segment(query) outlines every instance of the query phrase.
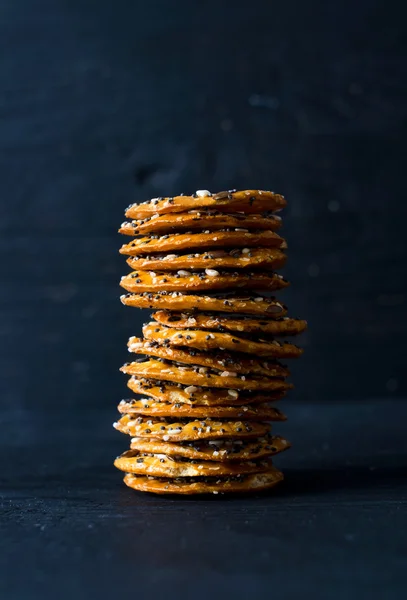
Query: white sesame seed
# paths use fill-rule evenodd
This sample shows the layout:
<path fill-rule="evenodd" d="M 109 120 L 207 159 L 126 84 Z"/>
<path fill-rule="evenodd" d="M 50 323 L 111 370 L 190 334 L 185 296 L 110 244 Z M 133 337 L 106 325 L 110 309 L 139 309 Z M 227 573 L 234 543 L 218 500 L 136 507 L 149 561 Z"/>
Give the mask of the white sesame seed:
<path fill-rule="evenodd" d="M 170 436 L 168 435 L 164 435 L 163 438 L 164 441 L 168 441 L 170 438 Z"/>
<path fill-rule="evenodd" d="M 261 302 L 265 299 L 262 297 L 257 297 L 253 299 L 255 300 L 253 301 L 257 302 Z"/>
<path fill-rule="evenodd" d="M 177 273 L 178 275 L 187 277 L 188 276 L 192 275 L 191 274 L 189 271 L 183 270 L 178 270 Z"/>
<path fill-rule="evenodd" d="M 220 274 L 217 270 L 211 269 L 205 269 L 205 273 L 209 276 L 213 277 L 215 276 L 219 276 Z"/>
<path fill-rule="evenodd" d="M 239 395 L 237 391 L 235 390 L 228 390 L 228 394 L 234 398 L 238 398 Z"/>
<path fill-rule="evenodd" d="M 196 192 L 196 196 L 201 197 L 207 197 L 213 195 L 207 190 L 197 190 Z"/>
<path fill-rule="evenodd" d="M 250 251 L 250 249 L 248 248 L 243 248 L 242 251 L 243 254 L 248 254 Z"/>
<path fill-rule="evenodd" d="M 195 386 L 192 385 L 185 388 L 185 392 L 188 394 L 191 394 L 197 391 L 199 389 Z"/>
<path fill-rule="evenodd" d="M 139 348 L 143 346 L 143 342 L 138 342 L 136 343 L 132 343 L 129 347 L 129 349 L 135 349 Z"/>

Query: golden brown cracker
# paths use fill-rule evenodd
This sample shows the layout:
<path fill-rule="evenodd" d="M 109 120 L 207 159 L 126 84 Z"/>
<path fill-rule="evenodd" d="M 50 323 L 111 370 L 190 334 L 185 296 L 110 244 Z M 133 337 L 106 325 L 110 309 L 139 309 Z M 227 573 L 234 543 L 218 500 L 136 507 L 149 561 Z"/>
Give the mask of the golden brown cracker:
<path fill-rule="evenodd" d="M 125 474 L 124 481 L 126 485 L 136 490 L 159 494 L 180 494 L 184 495 L 203 494 L 245 493 L 254 492 L 259 492 L 273 487 L 283 480 L 283 474 L 273 466 L 267 473 L 255 474 L 250 475 L 225 478 L 219 478 L 215 477 L 198 479 L 178 478 L 174 479 L 164 478 L 155 478 L 151 476 L 133 475 L 135 474 Z"/>
<path fill-rule="evenodd" d="M 296 358 L 302 354 L 302 349 L 292 344 L 279 342 L 275 340 L 263 340 L 259 337 L 259 341 L 228 333 L 220 332 L 210 332 L 203 330 L 194 329 L 182 330 L 182 332 L 174 328 L 164 327 L 152 322 L 143 326 L 144 337 L 162 344 L 171 346 L 192 347 L 203 351 L 225 349 L 229 351 L 237 351 L 250 354 L 257 356 L 264 356 L 278 358 Z"/>
<path fill-rule="evenodd" d="M 290 284 L 282 276 L 272 272 L 265 273 L 251 272 L 232 272 L 207 269 L 205 271 L 195 272 L 180 270 L 175 273 L 162 271 L 145 271 L 139 270 L 121 278 L 120 285 L 129 292 L 148 292 L 165 291 L 169 292 L 184 291 L 211 291 L 237 289 L 255 289 L 269 291 L 285 288 Z"/>
<path fill-rule="evenodd" d="M 186 403 L 180 403 L 158 402 L 150 399 L 132 400 L 124 400 L 120 402 L 118 409 L 120 413 L 126 414 L 157 417 L 188 418 L 200 419 L 204 418 L 221 419 L 240 419 L 260 421 L 283 421 L 287 418 L 280 410 L 265 403 L 261 403 L 253 405 L 233 406 L 203 406 L 205 405 L 192 406 Z"/>
<path fill-rule="evenodd" d="M 187 459 L 180 457 L 175 458 L 164 454 L 154 454 L 142 453 L 136 450 L 128 450 L 116 458 L 114 465 L 119 469 L 126 472 L 143 475 L 150 475 L 156 477 L 176 478 L 179 477 L 200 477 L 211 476 L 224 477 L 265 472 L 269 471 L 272 466 L 271 460 L 266 458 L 255 461 L 253 460 L 244 461 L 222 462 L 195 460 Z"/>
<path fill-rule="evenodd" d="M 143 235 L 168 233 L 172 231 L 186 231 L 203 230 L 208 229 L 212 231 L 231 228 L 241 228 L 251 230 L 278 230 L 281 226 L 281 217 L 272 214 L 264 216 L 259 214 L 252 214 L 246 215 L 241 213 L 229 214 L 221 213 L 214 210 L 191 210 L 191 211 L 180 213 L 170 213 L 161 215 L 155 214 L 146 218 L 122 223 L 119 232 L 125 235 Z"/>
<path fill-rule="evenodd" d="M 286 206 L 286 202 L 283 196 L 270 191 L 256 190 L 244 190 L 242 191 L 232 190 L 206 195 L 205 191 L 200 191 L 191 196 L 176 196 L 172 197 L 156 198 L 144 203 L 130 205 L 125 212 L 126 218 L 133 219 L 144 219 L 151 216 L 172 213 L 177 213 L 191 210 L 206 209 L 215 209 L 220 212 L 226 213 L 243 212 L 246 214 L 257 214 L 266 211 L 276 211 L 280 210 Z"/>
<path fill-rule="evenodd" d="M 170 271 L 187 270 L 192 271 L 210 269 L 241 269 L 262 268 L 266 270 L 277 270 L 284 266 L 286 260 L 286 256 L 281 250 L 274 248 L 261 248 L 255 249 L 244 248 L 232 250 L 220 250 L 201 252 L 197 252 L 190 254 L 177 253 L 136 256 L 127 259 L 128 265 L 134 270 L 151 270 Z"/>
<path fill-rule="evenodd" d="M 178 329 L 195 328 L 221 331 L 225 330 L 246 333 L 261 333 L 274 336 L 294 335 L 299 334 L 305 330 L 307 326 L 307 322 L 303 320 L 284 317 L 280 319 L 270 319 L 264 320 L 245 317 L 234 318 L 232 317 L 223 317 L 215 314 L 201 313 L 191 315 L 165 311 L 158 311 L 152 314 L 152 318 L 163 325 Z"/>
<path fill-rule="evenodd" d="M 151 397 L 158 401 L 174 403 L 186 403 L 195 406 L 237 406 L 277 401 L 285 396 L 287 390 L 277 390 L 270 392 L 252 392 L 229 389 L 206 388 L 193 385 L 189 386 L 160 381 L 130 377 L 127 384 L 134 393 Z"/>
<path fill-rule="evenodd" d="M 290 442 L 280 436 L 267 435 L 261 438 L 245 440 L 220 440 L 189 442 L 181 442 L 175 443 L 159 440 L 140 438 L 132 438 L 131 443 L 131 448 L 143 452 L 158 454 L 164 454 L 168 456 L 179 456 L 197 460 L 225 461 L 244 460 L 254 460 L 277 454 L 286 450 L 291 446 Z"/>
<path fill-rule="evenodd" d="M 120 298 L 122 303 L 127 306 L 158 310 L 158 309 L 178 311 L 195 312 L 199 310 L 221 312 L 232 314 L 238 313 L 252 315 L 261 315 L 268 318 L 278 318 L 286 315 L 287 311 L 287 307 L 280 301 L 275 298 L 270 298 L 258 295 L 252 296 L 247 296 L 231 294 L 227 294 L 216 296 L 204 294 L 199 295 L 190 293 L 174 292 L 146 292 L 142 293 L 131 293 L 123 295 Z"/>
<path fill-rule="evenodd" d="M 235 372 L 239 374 L 251 374 L 262 375 L 272 377 L 284 378 L 289 376 L 289 369 L 276 361 L 270 360 L 260 360 L 248 358 L 247 355 L 236 353 L 228 353 L 224 351 L 201 352 L 192 348 L 185 349 L 176 347 L 164 346 L 151 341 L 135 337 L 131 337 L 128 342 L 128 348 L 130 352 L 166 359 L 181 363 L 197 365 L 214 369 L 223 372 Z M 188 314 L 178 313 L 183 315 L 183 318 L 187 318 Z M 172 313 L 166 313 L 170 317 Z"/>
<path fill-rule="evenodd" d="M 201 250 L 208 249 L 228 248 L 232 249 L 239 248 L 255 248 L 259 247 L 272 248 L 287 248 L 285 240 L 276 233 L 268 230 L 257 232 L 249 232 L 245 230 L 236 230 L 225 231 L 221 230 L 213 232 L 206 230 L 201 232 L 175 233 L 162 236 L 145 236 L 136 238 L 121 247 L 119 251 L 122 255 L 135 256 L 150 255 L 156 253 L 178 253 L 184 250 L 197 249 Z"/>
<path fill-rule="evenodd" d="M 126 363 L 121 369 L 122 372 L 137 377 L 179 383 L 186 386 L 195 385 L 203 387 L 210 387 L 242 390 L 259 391 L 264 391 L 283 390 L 290 389 L 290 385 L 283 379 L 266 377 L 251 375 L 237 375 L 237 373 L 226 371 L 220 372 L 212 370 L 207 367 L 203 367 L 186 365 L 178 365 L 169 361 L 163 362 L 160 360 L 148 358 L 142 362 L 136 362 Z"/>
<path fill-rule="evenodd" d="M 154 438 L 161 439 L 164 441 L 192 441 L 202 439 L 207 439 L 236 438 L 240 439 L 260 437 L 268 433 L 270 428 L 268 423 L 242 420 L 222 421 L 211 419 L 199 419 L 156 418 L 134 417 L 128 414 L 121 417 L 114 427 L 120 431 L 133 437 Z"/>

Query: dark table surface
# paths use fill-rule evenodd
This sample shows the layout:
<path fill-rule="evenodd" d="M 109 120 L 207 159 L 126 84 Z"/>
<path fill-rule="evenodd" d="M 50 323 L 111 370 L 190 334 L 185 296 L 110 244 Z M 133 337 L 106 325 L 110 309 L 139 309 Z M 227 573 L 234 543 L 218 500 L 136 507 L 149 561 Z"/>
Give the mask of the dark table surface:
<path fill-rule="evenodd" d="M 407 329 L 405 148 L 407 115 L 405 72 L 407 47 L 400 7 L 387 0 L 306 0 L 207 0 L 203 2 L 156 0 L 0 0 L 0 501 L 0 600 L 143 598 L 284 598 L 398 600 L 406 595 L 407 543 L 405 422 L 407 417 L 405 351 Z M 179 192 L 255 187 L 275 190 L 288 198 L 283 230 L 289 244 L 289 260 L 283 274 L 293 283 L 284 296 L 292 315 L 307 318 L 310 326 L 300 343 L 307 351 L 292 369 L 296 392 L 283 404 L 290 420 L 277 429 L 293 441 L 294 448 L 275 461 L 286 473 L 286 483 L 271 493 L 251 498 L 176 499 L 137 494 L 127 489 L 111 462 L 129 443 L 110 427 L 125 384 L 117 368 L 127 359 L 126 338 L 139 332 L 146 315 L 120 306 L 118 282 L 127 269 L 117 250 L 121 242 L 116 232 L 129 202 Z"/>
<path fill-rule="evenodd" d="M 307 593 L 316 599 L 381 598 L 400 599 L 406 590 L 407 524 L 407 446 L 405 442 L 406 402 L 378 400 L 361 403 L 302 404 L 287 400 L 284 404 L 290 420 L 277 429 L 294 442 L 294 447 L 275 461 L 286 473 L 286 482 L 276 491 L 251 497 L 167 498 L 133 492 L 122 485 L 120 473 L 111 466 L 112 458 L 126 446 L 128 440 L 109 427 L 116 411 L 82 409 L 74 414 L 58 407 L 42 414 L 34 409 L 1 413 L 2 438 L 0 442 L 2 459 L 0 536 L 3 553 L 0 580 L 0 597 L 8 600 L 45 598 L 159 598 L 258 597 L 296 598 Z"/>

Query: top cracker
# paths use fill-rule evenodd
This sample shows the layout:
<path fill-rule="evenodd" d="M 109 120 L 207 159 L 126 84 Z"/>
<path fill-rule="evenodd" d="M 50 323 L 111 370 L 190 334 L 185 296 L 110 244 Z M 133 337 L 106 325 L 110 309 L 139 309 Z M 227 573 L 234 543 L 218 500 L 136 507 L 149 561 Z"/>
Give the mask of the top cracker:
<path fill-rule="evenodd" d="M 201 208 L 216 208 L 218 211 L 226 213 L 243 212 L 247 214 L 257 214 L 270 211 L 276 211 L 280 210 L 286 206 L 286 201 L 284 197 L 271 191 L 253 190 L 245 190 L 241 191 L 231 190 L 212 194 L 206 190 L 198 190 L 193 196 L 179 196 L 160 198 L 155 198 L 149 201 L 139 204 L 133 204 L 128 207 L 125 214 L 127 218 L 136 219 L 142 219 L 158 215 L 181 212 Z"/>

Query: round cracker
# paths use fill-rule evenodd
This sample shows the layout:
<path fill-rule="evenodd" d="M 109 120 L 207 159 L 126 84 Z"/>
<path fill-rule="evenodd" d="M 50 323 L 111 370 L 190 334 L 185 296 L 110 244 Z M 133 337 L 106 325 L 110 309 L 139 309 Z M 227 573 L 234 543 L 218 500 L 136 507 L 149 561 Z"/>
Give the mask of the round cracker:
<path fill-rule="evenodd" d="M 257 268 L 261 267 L 268 270 L 273 269 L 278 269 L 284 266 L 287 257 L 281 250 L 274 248 L 262 248 L 254 249 L 245 248 L 229 251 L 224 250 L 208 251 L 203 253 L 183 254 L 159 254 L 143 256 L 135 256 L 127 259 L 127 264 L 134 270 L 142 269 L 147 270 L 152 270 L 157 269 L 163 271 L 191 270 L 220 269 L 240 269 Z"/>
<path fill-rule="evenodd" d="M 133 437 L 154 438 L 161 439 L 164 441 L 192 441 L 202 439 L 236 438 L 240 439 L 260 437 L 268 433 L 270 428 L 268 423 L 249 421 L 222 421 L 210 419 L 199 419 L 154 418 L 136 417 L 126 414 L 120 418 L 118 422 L 114 423 L 114 427 L 120 431 Z"/>
<path fill-rule="evenodd" d="M 155 214 L 151 217 L 122 223 L 118 233 L 126 235 L 146 235 L 160 233 L 165 233 L 173 231 L 206 230 L 204 229 L 216 230 L 228 228 L 242 228 L 250 230 L 278 230 L 281 226 L 281 217 L 274 215 L 267 215 L 253 214 L 247 215 L 239 213 L 233 214 L 225 214 L 212 210 L 205 211 L 191 210 L 191 211 L 180 213 L 172 213 L 160 215 Z"/>
<path fill-rule="evenodd" d="M 267 459 L 244 461 L 225 462 L 203 461 L 169 457 L 164 454 L 152 454 L 142 453 L 136 450 L 128 450 L 116 458 L 114 464 L 118 469 L 129 473 L 149 475 L 156 477 L 176 478 L 179 477 L 196 477 L 209 476 L 224 477 L 255 473 L 260 473 L 269 471 L 272 465 L 271 460 Z"/>
<path fill-rule="evenodd" d="M 124 305 L 140 308 L 153 309 L 161 309 L 179 311 L 189 311 L 194 312 L 198 310 L 231 313 L 235 313 L 258 315 L 266 316 L 270 318 L 277 318 L 286 315 L 287 309 L 285 305 L 274 298 L 270 298 L 259 296 L 243 297 L 228 295 L 214 296 L 206 295 L 186 294 L 179 292 L 175 292 L 169 293 L 165 292 L 145 293 L 131 293 L 123 295 L 119 298 Z"/>
<path fill-rule="evenodd" d="M 168 456 L 180 456 L 197 460 L 225 461 L 244 460 L 253 460 L 277 454 L 286 450 L 291 446 L 290 442 L 280 436 L 273 436 L 269 435 L 253 440 L 222 440 L 191 442 L 180 442 L 176 443 L 166 442 L 159 440 L 150 440 L 142 438 L 132 438 L 131 443 L 131 448 L 143 452 L 158 454 L 164 454 Z"/>
<path fill-rule="evenodd" d="M 135 219 L 144 219 L 151 216 L 172 213 L 177 213 L 192 210 L 213 208 L 220 212 L 226 213 L 243 212 L 246 214 L 257 214 L 266 211 L 275 211 L 280 210 L 286 206 L 286 201 L 283 196 L 270 191 L 256 190 L 246 190 L 242 191 L 231 190 L 220 193 L 205 195 L 196 194 L 192 196 L 178 196 L 172 197 L 156 198 L 144 203 L 130 205 L 125 212 L 126 218 Z"/>
<path fill-rule="evenodd" d="M 290 373 L 287 368 L 276 361 L 250 359 L 246 355 L 235 353 L 233 354 L 224 352 L 212 353 L 201 352 L 191 348 L 187 350 L 180 348 L 159 345 L 159 344 L 141 338 L 131 337 L 128 342 L 128 347 L 129 351 L 138 354 L 153 356 L 181 363 L 197 365 L 205 367 L 212 368 L 221 372 L 229 371 L 241 374 L 254 374 L 282 378 L 288 377 Z"/>
<path fill-rule="evenodd" d="M 290 389 L 290 385 L 284 381 L 284 379 L 256 376 L 244 375 L 239 376 L 235 373 L 227 371 L 220 373 L 204 367 L 181 366 L 174 363 L 163 363 L 162 360 L 152 359 L 147 359 L 142 362 L 136 362 L 126 363 L 120 370 L 124 373 L 138 377 L 163 381 L 169 381 L 182 384 L 187 386 L 196 385 L 203 387 L 208 387 L 256 391 L 270 391 L 282 389 Z"/>
<path fill-rule="evenodd" d="M 131 400 L 122 400 L 118 406 L 119 413 L 126 414 L 159 417 L 188 418 L 200 419 L 204 418 L 221 419 L 239 419 L 263 421 L 285 421 L 286 417 L 280 410 L 267 404 L 260 403 L 254 405 L 232 406 L 194 406 L 184 403 L 157 402 L 151 399 Z"/>
<path fill-rule="evenodd" d="M 225 349 L 231 351 L 237 350 L 240 352 L 261 356 L 269 356 L 277 358 L 294 358 L 298 357 L 302 354 L 303 350 L 293 344 L 285 343 L 281 343 L 275 340 L 268 341 L 264 340 L 257 341 L 228 333 L 218 332 L 210 332 L 203 330 L 191 329 L 180 331 L 174 328 L 163 327 L 153 322 L 143 326 L 143 333 L 146 338 L 157 342 L 163 345 L 192 347 L 201 350 L 214 350 Z"/>
<path fill-rule="evenodd" d="M 273 466 L 267 473 L 255 474 L 230 478 L 218 478 L 214 477 L 210 478 L 195 479 L 180 478 L 172 479 L 130 474 L 125 474 L 124 481 L 126 485 L 136 490 L 160 494 L 180 494 L 185 495 L 204 494 L 245 493 L 262 491 L 273 487 L 285 478 L 281 472 Z"/>
<path fill-rule="evenodd" d="M 222 230 L 213 232 L 206 230 L 201 232 L 175 233 L 162 236 L 147 236 L 136 238 L 121 247 L 119 251 L 121 254 L 133 256 L 149 255 L 153 253 L 158 253 L 179 252 L 183 250 L 194 249 L 237 248 L 277 247 L 286 248 L 285 240 L 276 233 L 272 231 L 249 232 L 246 230 L 235 230 L 225 231 Z"/>
<path fill-rule="evenodd" d="M 217 315 L 201 313 L 194 315 L 163 311 L 158 311 L 152 314 L 153 319 L 163 325 L 178 329 L 195 328 L 221 331 L 223 330 L 240 332 L 244 333 L 259 332 L 274 336 L 291 335 L 299 334 L 305 330 L 307 326 L 307 321 L 285 317 L 278 319 L 263 320 L 245 317 L 236 318 L 230 317 L 222 317 Z"/>
<path fill-rule="evenodd" d="M 289 284 L 282 276 L 272 272 L 266 273 L 251 272 L 249 273 L 208 270 L 200 272 L 192 272 L 181 270 L 176 273 L 161 271 L 157 272 L 139 270 L 121 278 L 120 285 L 129 292 L 146 292 L 165 291 L 169 292 L 184 291 L 214 290 L 241 289 L 275 290 L 287 287 Z"/>
<path fill-rule="evenodd" d="M 273 402 L 278 400 L 285 396 L 286 391 L 280 390 L 269 392 L 245 392 L 229 389 L 203 388 L 196 386 L 184 386 L 172 383 L 131 377 L 127 383 L 128 387 L 135 393 L 151 397 L 158 401 L 174 403 L 174 404 L 185 403 L 194 406 L 202 405 L 205 406 L 239 406 L 257 403 Z"/>

